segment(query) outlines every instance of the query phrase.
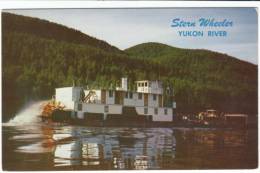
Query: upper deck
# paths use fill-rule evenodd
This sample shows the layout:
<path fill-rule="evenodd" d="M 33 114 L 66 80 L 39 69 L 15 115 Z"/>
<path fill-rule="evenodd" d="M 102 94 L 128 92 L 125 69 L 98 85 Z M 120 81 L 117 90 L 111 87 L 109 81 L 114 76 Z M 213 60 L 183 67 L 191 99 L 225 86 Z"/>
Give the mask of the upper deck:
<path fill-rule="evenodd" d="M 161 81 L 154 81 L 145 80 L 141 81 L 136 81 L 137 88 L 137 92 L 143 93 L 158 94 L 163 94 L 163 86 Z"/>

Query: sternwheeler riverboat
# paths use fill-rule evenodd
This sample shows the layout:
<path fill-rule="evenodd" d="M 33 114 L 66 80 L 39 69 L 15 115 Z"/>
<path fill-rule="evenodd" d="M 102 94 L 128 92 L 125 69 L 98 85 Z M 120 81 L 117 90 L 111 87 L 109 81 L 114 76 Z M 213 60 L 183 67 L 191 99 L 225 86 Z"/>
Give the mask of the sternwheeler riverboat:
<path fill-rule="evenodd" d="M 90 89 L 84 90 L 84 88 L 74 86 L 72 87 L 56 88 L 55 95 L 52 101 L 46 104 L 43 109 L 42 115 L 43 119 L 50 119 L 57 122 L 67 122 L 90 125 L 96 124 L 109 125 L 145 125 L 158 123 L 163 124 L 172 123 L 176 107 L 176 103 L 173 96 L 173 89 L 168 88 L 166 92 L 164 92 L 163 86 L 161 81 L 154 81 L 144 80 L 135 82 L 136 86 L 136 90 L 132 91 L 128 89 L 128 83 L 127 78 L 122 78 L 121 86 L 113 90 L 111 89 Z"/>

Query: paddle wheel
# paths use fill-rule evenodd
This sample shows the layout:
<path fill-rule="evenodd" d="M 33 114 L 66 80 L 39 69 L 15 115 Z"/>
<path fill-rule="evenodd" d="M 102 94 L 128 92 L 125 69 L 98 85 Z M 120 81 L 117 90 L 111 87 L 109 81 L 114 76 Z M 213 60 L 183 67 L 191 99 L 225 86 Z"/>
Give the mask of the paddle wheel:
<path fill-rule="evenodd" d="M 42 117 L 46 118 L 50 118 L 51 117 L 53 112 L 56 110 L 64 110 L 65 106 L 60 103 L 61 102 L 56 102 L 55 99 L 52 99 L 52 100 L 48 102 L 48 103 L 43 106 Z"/>

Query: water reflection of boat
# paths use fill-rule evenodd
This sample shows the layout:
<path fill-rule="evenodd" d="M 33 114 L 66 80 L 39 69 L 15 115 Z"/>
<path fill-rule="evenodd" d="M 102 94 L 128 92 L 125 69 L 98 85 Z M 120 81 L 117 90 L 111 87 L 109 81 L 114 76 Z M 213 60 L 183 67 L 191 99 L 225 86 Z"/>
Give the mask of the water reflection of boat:
<path fill-rule="evenodd" d="M 256 132 L 249 134 L 249 131 L 239 130 L 227 130 L 196 128 L 181 128 L 177 129 L 161 128 L 89 128 L 77 126 L 68 126 L 46 125 L 42 127 L 38 126 L 35 128 L 19 127 L 19 134 L 15 130 L 14 136 L 9 136 L 9 142 L 16 147 L 12 151 L 13 156 L 7 160 L 11 163 L 14 157 L 18 157 L 16 166 L 30 169 L 34 169 L 38 168 L 42 170 L 50 169 L 54 170 L 75 169 L 93 170 L 102 169 L 174 169 L 193 168 L 202 164 L 204 167 L 216 160 L 226 167 L 224 168 L 229 168 L 229 164 L 223 163 L 230 159 L 237 158 L 240 160 L 237 164 L 242 164 L 246 161 L 251 162 L 251 160 L 258 157 L 254 155 L 256 149 L 252 143 L 256 142 L 254 136 Z M 195 164 L 190 166 L 190 162 Z"/>
<path fill-rule="evenodd" d="M 202 144 L 209 147 L 209 146 L 214 147 L 228 147 L 243 146 L 246 144 L 247 140 L 246 136 L 247 136 L 245 131 L 238 131 L 228 130 L 224 131 L 212 130 L 187 130 L 189 131 L 182 132 L 183 139 L 189 143 L 198 144 Z"/>
<path fill-rule="evenodd" d="M 57 145 L 55 149 L 54 156 L 54 160 L 55 166 L 66 166 L 77 165 L 81 165 L 81 160 L 80 162 L 81 155 L 81 151 L 77 149 L 80 148 L 80 143 L 76 141 L 73 141 L 73 142 L 65 144 Z"/>
<path fill-rule="evenodd" d="M 107 135 L 89 136 L 84 137 L 66 144 L 57 145 L 55 152 L 55 160 L 56 166 L 73 165 L 105 167 L 112 169 L 143 169 L 156 168 L 161 167 L 155 161 L 157 157 L 162 158 L 170 156 L 172 160 L 175 156 L 175 139 L 173 140 L 172 134 L 166 133 L 161 132 L 161 135 L 150 135 L 154 132 L 138 132 L 136 131 L 130 134 L 126 135 L 126 131 L 124 129 L 120 129 L 120 131 L 111 131 L 119 137 L 115 138 L 111 138 Z M 121 136 L 121 135 L 123 135 L 123 141 Z"/>
<path fill-rule="evenodd" d="M 148 169 L 148 162 L 149 164 L 148 156 L 146 156 L 140 155 L 142 156 L 137 155 L 134 162 L 135 169 L 139 170 L 143 170 Z"/>
<path fill-rule="evenodd" d="M 225 131 L 223 135 L 224 137 L 224 141 L 225 145 L 230 146 L 236 147 L 241 146 L 245 146 L 247 142 L 248 138 L 247 140 L 247 135 L 246 133 L 248 132 L 240 131 L 226 131 L 226 133 Z"/>
<path fill-rule="evenodd" d="M 113 168 L 116 169 L 125 169 L 126 168 L 123 158 L 119 157 L 114 157 L 113 160 Z"/>
<path fill-rule="evenodd" d="M 156 128 L 152 129 L 128 128 L 95 128 L 95 129 L 73 126 L 52 126 L 52 124 L 44 125 L 39 129 L 42 137 L 37 139 L 37 142 L 22 147 L 23 152 L 30 153 L 34 152 L 41 153 L 45 152 L 48 157 L 50 163 L 52 163 L 54 168 L 60 169 L 64 167 L 69 167 L 74 166 L 86 169 L 158 169 L 163 165 L 171 166 L 168 160 L 171 160 L 175 158 L 175 151 L 176 141 L 172 129 L 164 129 Z M 29 135 L 29 137 L 35 137 L 40 135 Z M 19 139 L 17 136 L 14 140 Z M 161 163 L 157 161 L 161 159 Z"/>

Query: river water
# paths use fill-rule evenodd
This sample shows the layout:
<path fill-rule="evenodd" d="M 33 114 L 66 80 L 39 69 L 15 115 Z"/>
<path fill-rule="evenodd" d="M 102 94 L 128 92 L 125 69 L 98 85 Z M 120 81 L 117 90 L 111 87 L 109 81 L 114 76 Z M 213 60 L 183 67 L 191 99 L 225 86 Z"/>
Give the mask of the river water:
<path fill-rule="evenodd" d="M 48 122 L 42 122 L 37 119 L 35 115 L 38 112 L 25 110 L 8 123 L 2 125 L 2 142 L 3 148 L 2 157 L 4 170 L 110 170 L 155 169 L 246 169 L 256 168 L 258 163 L 257 136 L 257 130 L 252 129 L 248 130 L 196 128 L 148 128 L 104 127 L 95 127 L 77 126 L 65 124 L 56 124 Z M 35 103 L 31 108 L 36 107 Z"/>
<path fill-rule="evenodd" d="M 255 168 L 257 164 L 257 143 L 255 130 L 245 131 L 206 129 L 170 128 L 100 128 L 51 124 L 33 124 L 35 125 L 17 126 L 5 126 L 2 128 L 3 132 L 3 170 L 75 170 L 120 169 L 198 169 Z"/>

